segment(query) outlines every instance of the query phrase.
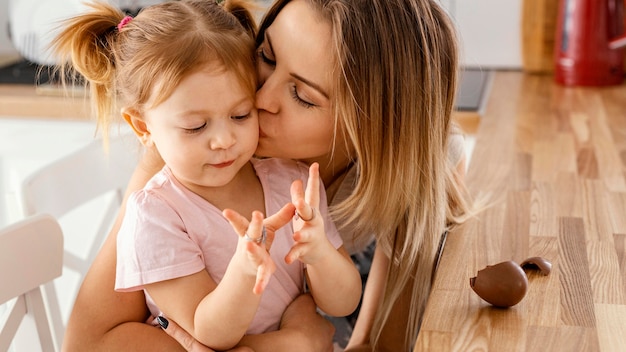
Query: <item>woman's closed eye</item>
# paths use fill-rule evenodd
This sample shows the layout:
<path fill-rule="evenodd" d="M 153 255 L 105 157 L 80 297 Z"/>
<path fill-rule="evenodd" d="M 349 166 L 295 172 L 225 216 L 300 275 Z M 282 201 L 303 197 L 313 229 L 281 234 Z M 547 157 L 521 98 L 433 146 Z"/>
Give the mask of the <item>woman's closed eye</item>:
<path fill-rule="evenodd" d="M 257 54 L 262 61 L 267 64 L 272 66 L 276 66 L 276 62 L 272 55 L 265 52 L 263 45 L 262 47 L 261 47 L 257 50 Z"/>
<path fill-rule="evenodd" d="M 292 97 L 297 103 L 306 108 L 311 108 L 316 106 L 316 105 L 312 103 L 301 98 L 299 94 L 298 93 L 296 85 L 294 84 L 291 88 L 291 93 Z"/>

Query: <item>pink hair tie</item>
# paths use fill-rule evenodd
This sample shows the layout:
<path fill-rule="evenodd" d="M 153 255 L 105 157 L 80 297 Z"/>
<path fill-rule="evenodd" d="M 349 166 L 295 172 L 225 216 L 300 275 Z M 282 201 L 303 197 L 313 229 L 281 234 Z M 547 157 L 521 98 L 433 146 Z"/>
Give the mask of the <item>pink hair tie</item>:
<path fill-rule="evenodd" d="M 118 31 L 122 30 L 122 28 L 128 24 L 133 18 L 133 17 L 128 15 L 123 18 L 117 26 Z"/>

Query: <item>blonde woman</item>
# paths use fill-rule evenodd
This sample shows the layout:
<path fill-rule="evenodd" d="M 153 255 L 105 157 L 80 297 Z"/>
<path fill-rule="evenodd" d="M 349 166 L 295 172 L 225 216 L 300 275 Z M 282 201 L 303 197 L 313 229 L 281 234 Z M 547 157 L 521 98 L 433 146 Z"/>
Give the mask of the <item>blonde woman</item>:
<path fill-rule="evenodd" d="M 258 71 L 261 84 L 256 96 L 259 113 L 260 136 L 257 154 L 319 163 L 321 178 L 326 186 L 331 214 L 341 233 L 346 247 L 356 254 L 375 238 L 377 246 L 360 313 L 346 350 L 408 351 L 416 336 L 429 291 L 442 236 L 445 231 L 469 216 L 470 206 L 458 181 L 463 165 L 461 137 L 454 133 L 451 118 L 457 82 L 457 50 L 455 33 L 447 16 L 435 0 L 278 0 L 267 13 L 257 36 Z M 143 347 L 159 347 L 171 342 L 139 324 L 146 310 L 142 298 L 113 293 L 115 249 L 106 243 L 80 291 L 68 328 L 67 346 L 104 346 L 129 340 L 138 329 L 141 337 L 152 336 Z M 304 296 L 287 309 L 280 330 L 272 335 L 245 336 L 241 343 L 258 351 L 300 350 L 329 351 L 328 326 L 313 312 L 309 300 Z M 143 159 L 130 188 L 138 187 L 162 165 L 156 157 Z M 173 324 L 166 331 L 175 336 L 189 351 L 199 346 L 183 337 Z M 94 301 L 103 302 L 97 308 L 89 305 Z M 296 347 L 287 345 L 286 341 L 300 343 Z"/>

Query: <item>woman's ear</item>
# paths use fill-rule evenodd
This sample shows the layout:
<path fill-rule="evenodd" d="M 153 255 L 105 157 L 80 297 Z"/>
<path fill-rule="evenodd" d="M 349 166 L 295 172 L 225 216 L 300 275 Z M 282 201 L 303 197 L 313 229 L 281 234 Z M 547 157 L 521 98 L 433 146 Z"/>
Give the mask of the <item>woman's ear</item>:
<path fill-rule="evenodd" d="M 152 146 L 151 135 L 144 117 L 140 114 L 138 110 L 130 108 L 123 108 L 121 112 L 122 116 L 124 119 L 132 129 L 139 139 L 144 146 L 148 147 Z"/>

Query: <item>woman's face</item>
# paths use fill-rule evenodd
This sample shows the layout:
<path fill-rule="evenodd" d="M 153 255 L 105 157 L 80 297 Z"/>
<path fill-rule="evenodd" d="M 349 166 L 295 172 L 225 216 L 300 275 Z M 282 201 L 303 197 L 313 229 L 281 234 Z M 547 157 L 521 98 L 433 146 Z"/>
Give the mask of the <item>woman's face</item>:
<path fill-rule="evenodd" d="M 257 155 L 296 159 L 310 162 L 327 159 L 333 149 L 334 123 L 330 105 L 332 69 L 331 24 L 320 20 L 316 12 L 303 0 L 294 0 L 286 5 L 267 29 L 262 43 L 258 49 L 259 75 L 261 86 L 257 93 L 256 102 L 259 113 L 260 136 Z"/>

